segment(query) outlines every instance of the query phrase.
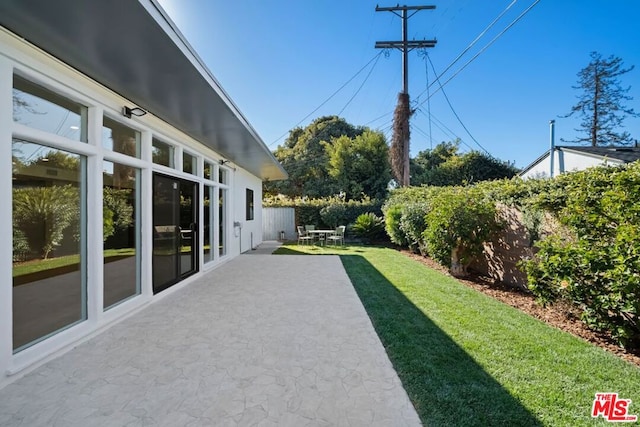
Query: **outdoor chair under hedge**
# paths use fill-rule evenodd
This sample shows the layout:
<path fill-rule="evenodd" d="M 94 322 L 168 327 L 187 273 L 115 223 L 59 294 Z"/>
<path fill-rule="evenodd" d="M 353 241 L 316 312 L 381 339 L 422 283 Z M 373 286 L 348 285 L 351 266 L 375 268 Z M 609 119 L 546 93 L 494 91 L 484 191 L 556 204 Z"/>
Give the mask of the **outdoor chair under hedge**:
<path fill-rule="evenodd" d="M 313 240 L 313 237 L 309 235 L 308 234 L 304 229 L 302 226 L 297 226 L 298 241 L 298 245 L 303 244 L 311 244 Z"/>
<path fill-rule="evenodd" d="M 335 229 L 335 233 L 331 235 L 326 237 L 327 245 L 329 242 L 333 242 L 335 246 L 339 241 L 342 246 L 344 243 L 344 235 L 346 227 L 344 226 L 340 226 Z"/>

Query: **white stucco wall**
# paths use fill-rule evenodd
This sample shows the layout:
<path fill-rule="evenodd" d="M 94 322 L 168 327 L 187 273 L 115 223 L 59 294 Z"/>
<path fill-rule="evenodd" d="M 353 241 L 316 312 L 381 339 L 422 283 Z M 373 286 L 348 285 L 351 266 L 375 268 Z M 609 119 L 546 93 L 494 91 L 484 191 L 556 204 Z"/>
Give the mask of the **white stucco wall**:
<path fill-rule="evenodd" d="M 237 251 L 240 253 L 246 252 L 254 248 L 262 242 L 262 181 L 258 178 L 241 169 L 237 169 L 234 175 L 234 205 L 232 221 L 241 223 L 241 233 L 235 226 L 233 233 L 235 242 L 237 242 Z M 253 220 L 246 220 L 246 189 L 254 190 L 254 215 Z"/>

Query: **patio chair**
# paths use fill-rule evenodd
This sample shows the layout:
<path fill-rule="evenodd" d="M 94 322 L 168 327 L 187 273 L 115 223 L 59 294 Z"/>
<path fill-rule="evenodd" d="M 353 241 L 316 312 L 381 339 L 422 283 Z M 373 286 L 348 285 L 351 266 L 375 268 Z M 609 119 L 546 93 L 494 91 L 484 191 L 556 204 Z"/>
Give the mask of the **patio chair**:
<path fill-rule="evenodd" d="M 340 241 L 341 247 L 344 243 L 344 236 L 346 227 L 344 226 L 340 226 L 335 229 L 335 233 L 331 235 L 326 237 L 327 241 L 327 244 L 332 241 L 336 246 L 338 241 L 339 243 Z"/>
<path fill-rule="evenodd" d="M 302 241 L 303 245 L 306 242 L 311 243 L 313 239 L 313 237 L 309 235 L 308 234 L 304 229 L 302 226 L 297 226 L 298 241 L 298 245 L 300 245 Z"/>
<path fill-rule="evenodd" d="M 306 233 L 311 239 L 314 243 L 317 238 L 318 240 L 320 236 L 312 233 Z M 305 224 L 304 229 L 306 232 L 310 231 L 315 230 L 315 225 L 306 225 Z"/>

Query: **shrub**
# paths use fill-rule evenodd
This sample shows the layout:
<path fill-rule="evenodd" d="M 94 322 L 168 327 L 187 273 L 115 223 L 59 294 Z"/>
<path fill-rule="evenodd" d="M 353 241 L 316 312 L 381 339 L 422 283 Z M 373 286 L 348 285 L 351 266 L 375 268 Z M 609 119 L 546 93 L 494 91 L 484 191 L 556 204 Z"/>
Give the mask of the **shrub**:
<path fill-rule="evenodd" d="M 419 251 L 423 253 L 424 244 L 421 235 L 424 230 L 424 216 L 428 207 L 430 202 L 441 189 L 434 187 L 403 187 L 393 191 L 382 209 L 384 213 L 386 221 L 390 221 L 386 227 L 387 233 L 393 242 L 404 246 L 408 246 L 415 252 Z M 399 223 L 396 222 L 399 214 Z"/>
<path fill-rule="evenodd" d="M 396 244 L 402 246 L 407 246 L 408 242 L 403 232 L 400 227 L 400 223 L 402 215 L 402 207 L 398 205 L 395 205 L 388 208 L 385 213 L 384 217 L 385 223 L 385 230 L 391 241 Z"/>
<path fill-rule="evenodd" d="M 626 348 L 640 348 L 640 326 L 638 318 L 640 311 L 640 215 L 640 163 L 622 168 L 601 167 L 559 176 L 554 182 L 550 192 L 540 194 L 538 204 L 554 213 L 558 221 L 573 231 L 573 236 L 568 238 L 549 237 L 538 243 L 539 251 L 535 258 L 525 264 L 530 288 L 542 303 L 552 303 L 562 298 L 568 299 L 582 309 L 582 320 L 595 330 L 607 330 Z"/>
<path fill-rule="evenodd" d="M 409 248 L 414 252 L 418 252 L 423 255 L 427 255 L 426 243 L 423 236 L 423 233 L 426 229 L 426 216 L 428 212 L 428 204 L 424 202 L 422 203 L 413 203 L 405 206 L 402 210 L 402 216 L 400 222 L 400 228 L 403 232 L 408 243 Z"/>
<path fill-rule="evenodd" d="M 465 275 L 472 258 L 482 253 L 483 249 L 483 243 L 488 240 L 491 235 L 500 228 L 496 218 L 496 209 L 494 203 L 484 198 L 482 192 L 469 188 L 451 187 L 445 189 L 433 200 L 431 208 L 426 216 L 426 228 L 423 235 L 429 254 L 443 265 L 449 267 L 453 275 Z"/>
<path fill-rule="evenodd" d="M 373 213 L 370 212 L 359 215 L 352 227 L 352 231 L 356 236 L 373 241 L 381 239 L 384 235 L 385 228 L 383 218 L 379 217 Z"/>

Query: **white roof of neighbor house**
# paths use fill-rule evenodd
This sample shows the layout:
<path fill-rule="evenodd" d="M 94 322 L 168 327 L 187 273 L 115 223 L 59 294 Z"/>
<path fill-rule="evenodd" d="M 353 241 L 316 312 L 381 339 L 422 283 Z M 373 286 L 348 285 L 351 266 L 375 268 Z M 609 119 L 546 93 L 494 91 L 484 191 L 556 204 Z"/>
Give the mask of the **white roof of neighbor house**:
<path fill-rule="evenodd" d="M 607 160 L 620 164 L 629 163 L 640 159 L 640 147 L 618 146 L 601 147 L 585 146 L 556 146 L 554 150 L 578 154 L 580 155 Z M 530 170 L 541 162 L 549 157 L 549 151 L 548 150 L 530 164 L 522 169 L 519 175 L 523 176 Z"/>
<path fill-rule="evenodd" d="M 287 174 L 257 133 L 227 95 L 204 64 L 155 0 L 117 0 L 113 1 L 61 0 L 1 0 L 0 5 L 0 24 L 6 28 L 187 134 L 264 180 L 287 179 Z"/>

